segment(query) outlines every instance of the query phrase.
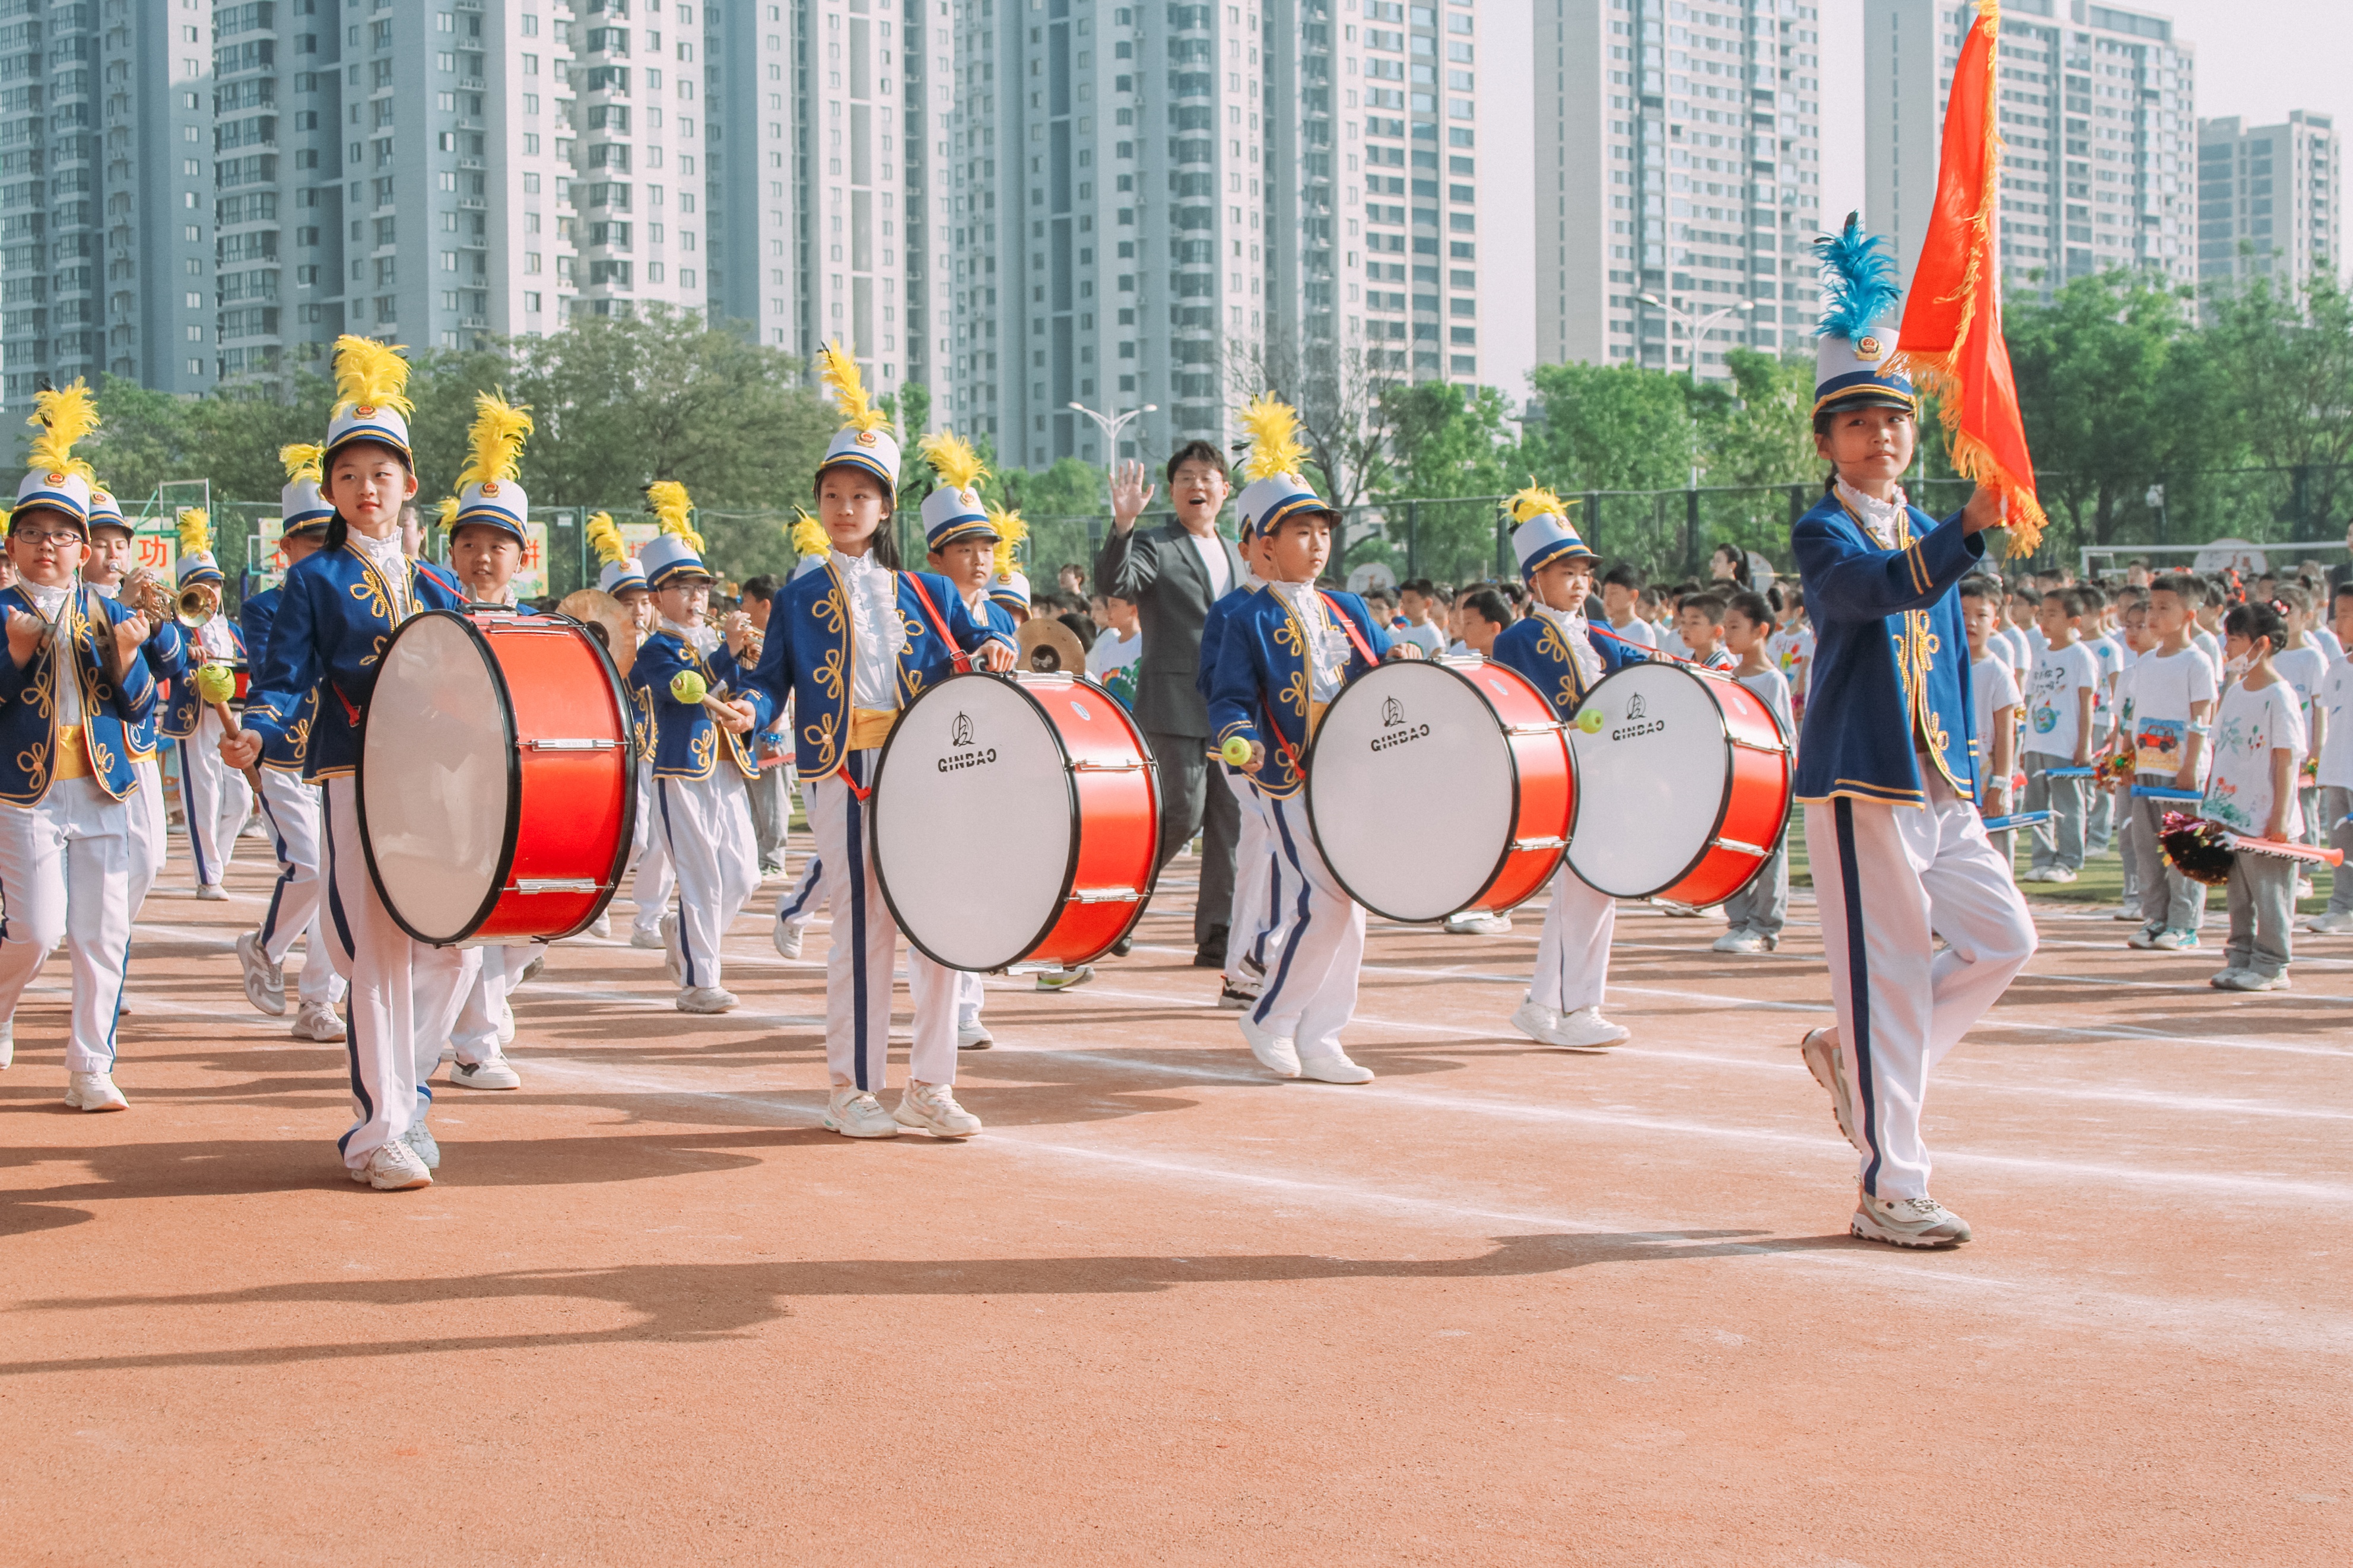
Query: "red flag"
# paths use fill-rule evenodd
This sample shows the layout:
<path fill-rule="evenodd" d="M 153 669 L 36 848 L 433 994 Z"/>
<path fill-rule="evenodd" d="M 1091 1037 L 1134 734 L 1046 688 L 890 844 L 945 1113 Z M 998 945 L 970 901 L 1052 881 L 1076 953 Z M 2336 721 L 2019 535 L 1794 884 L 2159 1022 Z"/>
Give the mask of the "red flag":
<path fill-rule="evenodd" d="M 1978 0 L 1978 13 L 1959 55 L 1944 124 L 1937 192 L 1898 335 L 1902 359 L 1919 385 L 1936 395 L 1955 469 L 2004 496 L 2013 555 L 2031 554 L 2047 521 L 2035 493 L 2033 472 L 2001 326 L 1997 235 L 2001 146 L 1997 128 L 1999 0 Z"/>

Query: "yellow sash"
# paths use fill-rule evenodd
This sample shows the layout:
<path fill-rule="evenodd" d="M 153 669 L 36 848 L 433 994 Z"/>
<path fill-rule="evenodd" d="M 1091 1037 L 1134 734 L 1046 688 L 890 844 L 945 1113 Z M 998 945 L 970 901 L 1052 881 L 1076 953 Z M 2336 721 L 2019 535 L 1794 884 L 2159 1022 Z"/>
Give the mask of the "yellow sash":
<path fill-rule="evenodd" d="M 1315 702 L 1311 700 L 1309 705 L 1307 730 L 1307 736 L 1312 740 L 1320 730 L 1320 725 L 1329 707 L 1328 703 Z"/>
<path fill-rule="evenodd" d="M 852 708 L 848 750 L 854 752 L 879 749 L 884 744 L 900 716 L 899 710 L 877 710 Z"/>
<path fill-rule="evenodd" d="M 63 725 L 58 728 L 53 780 L 62 780 L 88 777 L 90 773 L 81 725 Z"/>

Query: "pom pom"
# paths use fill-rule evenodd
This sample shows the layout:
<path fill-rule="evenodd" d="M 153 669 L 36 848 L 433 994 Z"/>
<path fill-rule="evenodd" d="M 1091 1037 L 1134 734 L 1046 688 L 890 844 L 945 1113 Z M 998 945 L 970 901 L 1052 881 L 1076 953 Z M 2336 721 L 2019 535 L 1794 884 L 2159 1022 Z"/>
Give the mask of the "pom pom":
<path fill-rule="evenodd" d="M 87 461 L 72 456 L 72 447 L 96 430 L 100 421 L 94 400 L 85 381 L 79 378 L 64 389 L 45 389 L 35 394 L 35 412 L 26 424 L 41 431 L 28 446 L 27 467 L 38 470 L 66 472 L 94 482 L 94 471 Z"/>
<path fill-rule="evenodd" d="M 698 554 L 703 550 L 703 539 L 692 529 L 690 518 L 691 503 L 685 487 L 677 481 L 660 480 L 648 485 L 646 492 L 649 506 L 658 518 L 661 531 L 675 535 L 685 541 Z"/>
<path fill-rule="evenodd" d="M 296 443 L 281 447 L 279 456 L 289 483 L 309 482 L 318 485 L 322 479 L 323 447 L 318 444 Z"/>
<path fill-rule="evenodd" d="M 615 564 L 628 560 L 628 547 L 609 512 L 598 511 L 588 517 L 585 528 L 585 542 L 595 551 L 600 566 Z"/>
<path fill-rule="evenodd" d="M 414 414 L 414 406 L 404 392 L 411 368 L 396 347 L 347 333 L 338 338 L 335 346 L 336 404 L 333 412 L 337 416 L 357 406 L 390 408 L 405 416 Z"/>
<path fill-rule="evenodd" d="M 235 678 L 233 669 L 227 664 L 207 663 L 199 667 L 196 675 L 196 686 L 201 700 L 207 703 L 226 702 L 233 698 L 235 693 Z"/>
<path fill-rule="evenodd" d="M 986 510 L 997 539 L 993 556 L 995 577 L 1005 578 L 1015 570 L 1015 549 L 1028 535 L 1027 526 L 1017 512 L 992 507 Z"/>
<path fill-rule="evenodd" d="M 498 395 L 486 392 L 476 395 L 477 416 L 469 432 L 469 461 L 457 479 L 459 488 L 484 482 L 514 480 L 519 475 L 519 458 L 525 439 L 534 427 L 526 409 L 509 405 Z"/>
<path fill-rule="evenodd" d="M 805 510 L 797 508 L 797 519 L 790 530 L 790 542 L 797 555 L 803 557 L 826 555 L 831 549 L 830 537 L 818 521 Z"/>
<path fill-rule="evenodd" d="M 2223 830 L 2209 820 L 2169 811 L 2164 815 L 2160 842 L 2166 855 L 2185 878 L 2211 886 L 2227 885 L 2235 856 L 2225 838 Z"/>
<path fill-rule="evenodd" d="M 184 508 L 179 510 L 176 517 L 178 546 L 181 554 L 210 553 L 212 540 L 207 511 L 200 508 Z"/>
<path fill-rule="evenodd" d="M 1532 484 L 1506 500 L 1505 506 L 1515 523 L 1525 523 L 1537 517 L 1550 515 L 1566 516 L 1570 503 L 1564 501 L 1555 491 Z"/>
<path fill-rule="evenodd" d="M 1255 397 L 1241 410 L 1240 417 L 1252 442 L 1245 465 L 1246 475 L 1251 481 L 1296 473 L 1307 452 L 1298 438 L 1296 412 L 1288 405 L 1276 400 L 1271 391 Z"/>
<path fill-rule="evenodd" d="M 863 430 L 881 428 L 888 424 L 887 416 L 871 404 L 863 384 L 857 363 L 839 343 L 827 343 L 819 353 L 820 382 L 836 395 L 844 427 Z"/>
<path fill-rule="evenodd" d="M 669 688 L 673 700 L 683 705 L 695 706 L 701 704 L 707 694 L 707 685 L 702 675 L 691 669 L 682 669 L 674 676 Z"/>
<path fill-rule="evenodd" d="M 1819 329 L 1820 334 L 1858 339 L 1869 333 L 1894 308 L 1902 293 L 1895 282 L 1896 268 L 1881 238 L 1862 232 L 1858 215 L 1850 213 L 1841 235 L 1819 239 L 1812 247 L 1820 262 L 1825 289 L 1825 311 Z"/>
<path fill-rule="evenodd" d="M 959 491 L 972 489 L 988 471 L 969 444 L 950 431 L 923 436 L 919 442 L 919 449 L 944 483 Z"/>

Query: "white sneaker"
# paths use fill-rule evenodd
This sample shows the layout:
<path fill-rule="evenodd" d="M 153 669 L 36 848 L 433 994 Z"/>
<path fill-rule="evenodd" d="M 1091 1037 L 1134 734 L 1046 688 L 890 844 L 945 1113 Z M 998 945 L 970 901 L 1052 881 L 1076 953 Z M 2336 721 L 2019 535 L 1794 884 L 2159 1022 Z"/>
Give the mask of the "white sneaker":
<path fill-rule="evenodd" d="M 1553 1044 L 1567 1048 L 1598 1048 L 1615 1045 L 1630 1037 L 1630 1028 L 1607 1020 L 1596 1005 L 1575 1010 L 1562 1015 Z"/>
<path fill-rule="evenodd" d="M 773 922 L 772 940 L 776 952 L 785 959 L 797 961 L 802 956 L 804 928 L 780 919 Z"/>
<path fill-rule="evenodd" d="M 419 1122 L 412 1126 L 404 1136 L 404 1141 L 428 1172 L 438 1170 L 442 1160 L 437 1141 L 427 1124 Z"/>
<path fill-rule="evenodd" d="M 828 1108 L 820 1121 L 825 1129 L 853 1138 L 886 1138 L 897 1136 L 901 1129 L 899 1121 L 881 1105 L 875 1095 L 849 1087 L 836 1087 L 831 1092 Z"/>
<path fill-rule="evenodd" d="M 217 884 L 200 884 L 196 892 L 197 900 L 205 901 L 225 901 L 228 897 L 224 888 Z"/>
<path fill-rule="evenodd" d="M 702 1015 L 723 1014 L 739 1005 L 739 998 L 733 994 L 721 987 L 700 986 L 681 989 L 676 1002 L 677 1009 L 684 1013 Z"/>
<path fill-rule="evenodd" d="M 1092 981 L 1096 975 L 1091 964 L 1081 964 L 1073 968 L 1063 968 L 1051 973 L 1040 971 L 1035 977 L 1034 989 L 1040 992 L 1055 993 L 1066 991 Z"/>
<path fill-rule="evenodd" d="M 993 1046 L 993 1036 L 979 1020 L 976 1019 L 969 1024 L 960 1023 L 957 1027 L 957 1047 L 959 1050 L 986 1050 Z"/>
<path fill-rule="evenodd" d="M 2051 879 L 2048 868 L 2034 867 L 2019 875 L 2017 879 L 2022 883 L 2043 883 Z"/>
<path fill-rule="evenodd" d="M 236 939 L 236 950 L 241 967 L 244 990 L 249 1000 L 259 1011 L 273 1016 L 282 1016 L 287 1010 L 282 966 L 269 960 L 257 932 L 244 932 Z"/>
<path fill-rule="evenodd" d="M 1301 1064 L 1293 1040 L 1288 1037 L 1278 1036 L 1259 1026 L 1246 1011 L 1238 1017 L 1238 1023 L 1254 1058 L 1269 1070 L 1284 1079 L 1297 1078 L 1301 1071 Z"/>
<path fill-rule="evenodd" d="M 472 1064 L 453 1060 L 448 1079 L 453 1086 L 483 1090 L 503 1090 L 519 1089 L 522 1082 L 519 1074 L 501 1054 Z"/>
<path fill-rule="evenodd" d="M 628 945 L 634 949 L 648 950 L 661 950 L 666 946 L 659 931 L 649 931 L 633 928 Z"/>
<path fill-rule="evenodd" d="M 107 1072 L 81 1073 L 69 1073 L 69 1084 L 63 1101 L 69 1107 L 90 1112 L 115 1111 L 128 1109 L 128 1101 Z"/>
<path fill-rule="evenodd" d="M 1229 979 L 1223 983 L 1217 1005 L 1219 1010 L 1247 1011 L 1255 1006 L 1262 993 L 1262 985 L 1246 981 L 1240 982 Z"/>
<path fill-rule="evenodd" d="M 1558 1010 L 1535 1003 L 1531 999 L 1523 1002 L 1511 1016 L 1512 1025 L 1538 1043 L 1549 1045 L 1555 1043 L 1552 1037 L 1559 1027 L 1560 1016 Z"/>
<path fill-rule="evenodd" d="M 1509 915 L 1491 913 L 1465 912 L 1446 917 L 1443 930 L 1449 934 L 1504 935 L 1512 933 L 1514 927 Z"/>
<path fill-rule="evenodd" d="M 1730 931 L 1712 943 L 1711 950 L 1717 952 L 1743 954 L 1761 954 L 1772 952 L 1775 942 L 1761 934 L 1743 928 Z"/>
<path fill-rule="evenodd" d="M 1829 1029 L 1825 1026 L 1808 1031 L 1800 1042 L 1801 1054 L 1811 1075 L 1832 1097 L 1835 1120 L 1841 1133 L 1859 1153 L 1864 1152 L 1852 1123 L 1841 1053 L 1828 1039 Z"/>
<path fill-rule="evenodd" d="M 2133 923 L 2137 925 L 2145 925 L 2145 919 L 2139 911 L 2137 901 L 2128 901 L 2125 907 L 2118 910 L 2111 918 L 2114 921 Z"/>
<path fill-rule="evenodd" d="M 892 1119 L 902 1127 L 927 1131 L 936 1138 L 969 1138 L 983 1130 L 983 1123 L 956 1102 L 950 1085 L 909 1082 Z"/>
<path fill-rule="evenodd" d="M 294 1038 L 323 1043 L 341 1042 L 347 1037 L 343 1021 L 332 1005 L 317 1002 L 302 1003 L 291 1032 Z"/>
<path fill-rule="evenodd" d="M 2353 931 L 2353 914 L 2326 912 L 2309 918 L 2306 930 L 2317 934 L 2340 934 Z"/>
<path fill-rule="evenodd" d="M 2300 878 L 2295 884 L 2295 898 L 2299 901 L 2308 900 L 2314 897 L 2314 885 L 2309 879 Z"/>
<path fill-rule="evenodd" d="M 1372 1081 L 1376 1075 L 1370 1070 L 1355 1062 L 1341 1050 L 1334 1048 L 1324 1053 L 1311 1055 L 1303 1052 L 1298 1058 L 1299 1078 L 1335 1084 L 1356 1084 Z"/>
<path fill-rule="evenodd" d="M 1653 904 L 1662 914 L 1675 918 L 1696 918 L 1701 912 L 1698 907 L 1672 900 L 1652 900 Z"/>
<path fill-rule="evenodd" d="M 375 1150 L 364 1165 L 349 1170 L 352 1180 L 381 1191 L 401 1191 L 420 1189 L 432 1184 L 432 1174 L 415 1149 L 405 1141 L 394 1140 Z"/>
<path fill-rule="evenodd" d="M 609 912 L 598 914 L 583 933 L 589 937 L 601 940 L 609 940 L 612 935 L 612 925 Z"/>
<path fill-rule="evenodd" d="M 516 1026 L 511 1008 L 496 1029 L 500 1044 L 503 1046 L 512 1044 L 515 1037 Z"/>
<path fill-rule="evenodd" d="M 2285 971 L 2267 974 L 2251 968 L 2242 967 L 2215 977 L 2213 983 L 2218 988 L 2246 992 L 2262 992 L 2292 989 L 2292 982 Z"/>
<path fill-rule="evenodd" d="M 2056 884 L 2071 884 L 2078 879 L 2078 872 L 2063 865 L 2056 865 L 2049 868 L 2042 879 L 2047 882 Z"/>
<path fill-rule="evenodd" d="M 665 955 L 666 970 L 672 983 L 683 986 L 685 983 L 685 964 L 679 939 L 679 919 L 675 913 L 667 913 L 661 917 L 659 933 Z"/>
<path fill-rule="evenodd" d="M 1870 1199 L 1861 1205 L 1851 1218 L 1851 1234 L 1860 1238 L 1914 1247 L 1940 1248 L 1970 1241 L 1972 1233 L 1965 1221 L 1931 1198 L 1911 1199 Z"/>

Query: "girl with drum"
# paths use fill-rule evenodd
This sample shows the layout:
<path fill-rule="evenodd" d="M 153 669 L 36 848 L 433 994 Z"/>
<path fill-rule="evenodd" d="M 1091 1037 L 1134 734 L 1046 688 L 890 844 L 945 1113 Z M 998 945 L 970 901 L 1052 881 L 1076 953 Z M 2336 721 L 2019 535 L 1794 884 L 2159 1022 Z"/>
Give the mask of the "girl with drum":
<path fill-rule="evenodd" d="M 659 480 L 647 490 L 661 528 L 641 554 L 659 619 L 638 651 L 628 679 L 638 708 L 649 717 L 655 794 L 653 823 L 677 879 L 680 910 L 660 919 L 661 931 L 680 1012 L 710 1015 L 730 1011 L 739 1000 L 721 984 L 723 934 L 758 887 L 757 854 L 747 795 L 741 784 L 757 772 L 746 737 L 774 714 L 756 689 L 747 691 L 741 659 L 750 641 L 749 617 L 733 614 L 724 637 L 706 623 L 712 577 L 701 557 L 702 541 L 690 525 L 690 500 L 681 484 Z"/>
<path fill-rule="evenodd" d="M 892 974 L 898 936 L 870 855 L 865 808 L 880 752 L 906 701 L 976 658 L 989 670 L 1009 671 L 1017 663 L 1014 643 L 976 617 L 945 577 L 900 571 L 892 525 L 900 456 L 882 413 L 871 405 L 855 362 L 837 344 L 820 353 L 821 378 L 836 394 L 844 419 L 815 476 L 816 498 L 830 547 L 820 569 L 800 574 L 782 591 L 752 684 L 774 712 L 788 699 L 794 703 L 797 768 L 810 793 L 812 827 L 833 923 L 828 966 L 828 1054 L 831 1089 L 822 1124 L 849 1137 L 887 1138 L 908 1127 L 944 1137 L 969 1137 L 982 1124 L 955 1100 L 956 984 L 945 968 L 911 948 L 908 962 L 914 1025 L 909 1082 L 896 1110 L 886 1110 L 875 1095 L 885 1084 Z"/>
<path fill-rule="evenodd" d="M 1585 613 L 1598 558 L 1568 520 L 1566 504 L 1550 491 L 1531 488 L 1512 499 L 1514 551 L 1532 596 L 1532 613 L 1495 637 L 1493 657 L 1528 678 L 1566 722 L 1574 715 L 1590 689 L 1608 675 L 1650 658 L 1650 648 L 1589 626 Z M 1564 863 L 1554 879 L 1528 995 L 1512 1016 L 1512 1025 L 1540 1043 L 1566 1049 L 1594 1049 L 1617 1045 L 1630 1032 L 1601 1015 L 1617 906 L 1613 898 L 1592 889 Z"/>
<path fill-rule="evenodd" d="M 370 873 L 361 835 L 355 792 L 360 726 L 375 688 L 381 654 L 400 625 L 420 610 L 459 608 L 463 597 L 448 581 L 403 552 L 399 515 L 417 488 L 407 428 L 406 363 L 388 345 L 345 334 L 336 344 L 337 396 L 323 448 L 324 500 L 335 509 L 320 551 L 292 567 L 240 730 L 221 739 L 219 753 L 234 768 L 248 767 L 308 714 L 311 692 L 321 691 L 304 773 L 322 785 L 327 848 L 330 955 L 349 984 L 346 1026 L 355 1121 L 338 1144 L 351 1179 L 382 1191 L 429 1186 L 440 1153 L 425 1122 L 432 1097 L 427 1082 L 454 1022 L 467 965 L 459 948 L 432 946 L 410 937 L 385 908 Z"/>

